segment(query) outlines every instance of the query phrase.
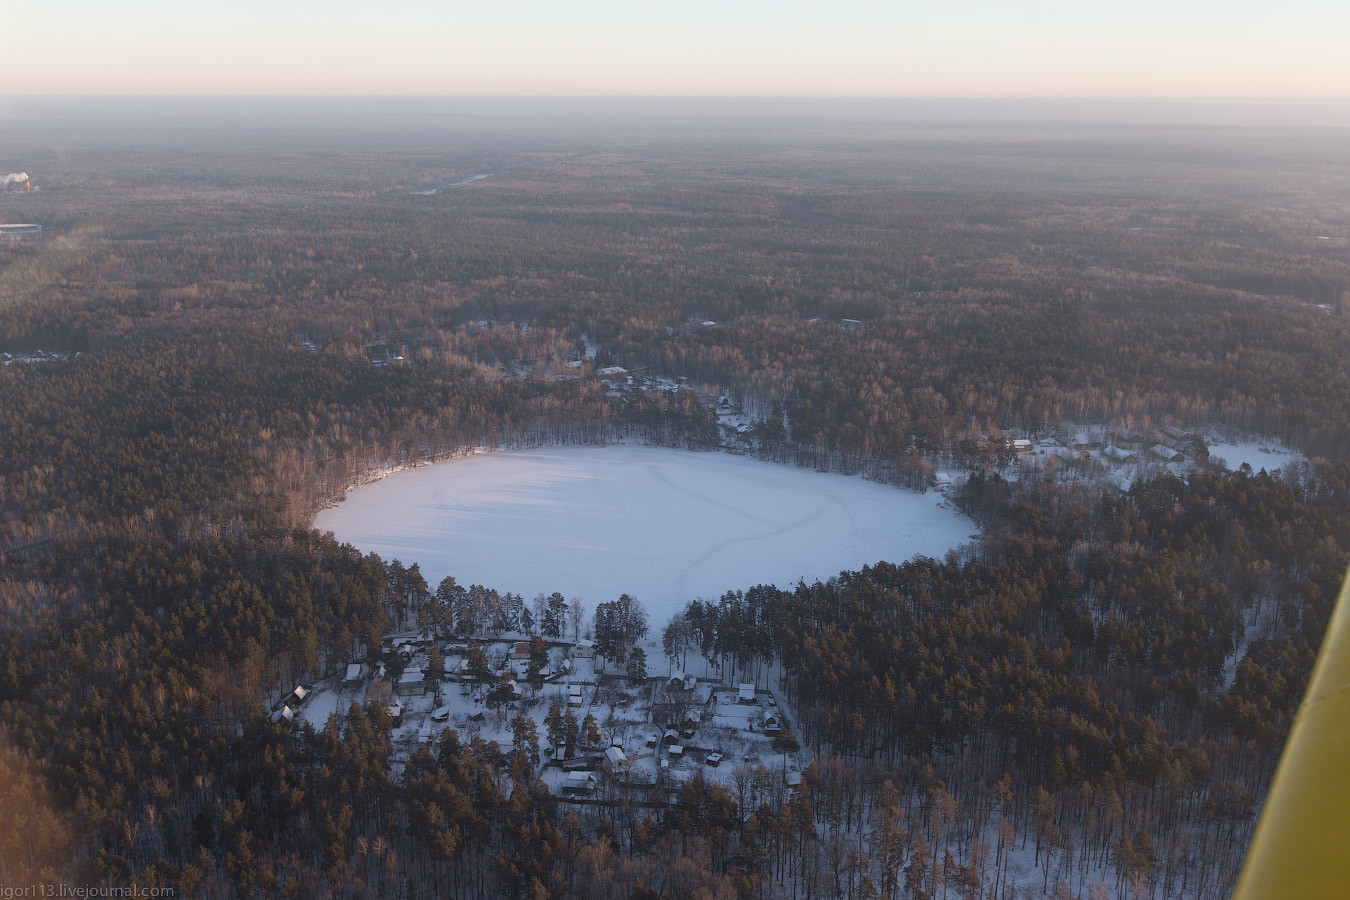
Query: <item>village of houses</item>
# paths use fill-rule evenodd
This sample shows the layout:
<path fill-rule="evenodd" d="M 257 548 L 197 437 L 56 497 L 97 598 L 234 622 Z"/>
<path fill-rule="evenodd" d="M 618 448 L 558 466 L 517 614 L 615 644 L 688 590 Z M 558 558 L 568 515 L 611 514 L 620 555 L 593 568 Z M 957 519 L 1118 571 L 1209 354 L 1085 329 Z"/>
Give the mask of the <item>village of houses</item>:
<path fill-rule="evenodd" d="M 342 716 L 352 703 L 384 706 L 393 722 L 395 770 L 421 745 L 433 745 L 445 729 L 455 729 L 464 741 L 477 737 L 493 743 L 507 756 L 515 751 L 513 722 L 520 714 L 534 721 L 540 750 L 539 777 L 560 800 L 578 803 L 603 803 L 621 798 L 657 805 L 673 802 L 680 786 L 697 775 L 723 783 L 750 776 L 760 780 L 761 789 L 795 790 L 801 784 L 802 766 L 786 715 L 771 691 L 752 682 L 727 683 L 681 672 L 635 680 L 622 672 L 610 671 L 590 640 L 443 642 L 412 632 L 386 636 L 377 668 L 350 662 L 343 675 L 296 687 L 271 713 L 272 720 L 323 729 L 333 715 Z M 575 736 L 550 743 L 550 720 L 560 713 L 563 725 L 552 732 Z"/>
<path fill-rule="evenodd" d="M 1025 469 L 1058 469 L 1094 477 L 1105 477 L 1124 486 L 1140 474 L 1167 468 L 1173 469 L 1202 462 L 1208 455 L 1204 439 L 1197 433 L 1168 425 L 1154 430 L 1135 430 L 1119 428 L 1098 427 L 1056 437 L 1026 438 L 1008 438 L 1006 443 L 1019 467 Z"/>

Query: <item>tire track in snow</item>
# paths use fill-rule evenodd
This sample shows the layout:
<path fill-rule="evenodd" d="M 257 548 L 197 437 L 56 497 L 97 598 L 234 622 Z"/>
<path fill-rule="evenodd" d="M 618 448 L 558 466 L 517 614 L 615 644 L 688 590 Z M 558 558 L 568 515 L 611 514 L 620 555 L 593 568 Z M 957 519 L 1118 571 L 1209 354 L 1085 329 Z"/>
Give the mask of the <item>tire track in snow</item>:
<path fill-rule="evenodd" d="M 824 514 L 819 508 L 799 521 L 761 534 L 729 539 L 708 551 L 689 564 L 676 579 L 676 589 L 682 593 L 682 586 L 693 571 L 711 557 L 735 545 L 760 542 L 777 537 L 800 528 L 819 519 Z M 736 589 L 735 585 L 727 585 L 727 591 Z"/>

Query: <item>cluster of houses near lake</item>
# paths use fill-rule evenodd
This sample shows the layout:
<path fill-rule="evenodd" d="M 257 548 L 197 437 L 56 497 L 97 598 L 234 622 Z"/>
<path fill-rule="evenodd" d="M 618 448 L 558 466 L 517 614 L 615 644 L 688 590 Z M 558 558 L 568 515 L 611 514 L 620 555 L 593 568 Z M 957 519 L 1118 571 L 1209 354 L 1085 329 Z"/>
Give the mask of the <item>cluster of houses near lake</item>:
<path fill-rule="evenodd" d="M 1136 429 L 1102 426 L 1054 436 L 1007 438 L 1003 442 L 1017 468 L 1026 471 L 1044 471 L 1077 477 L 1104 477 L 1126 486 L 1142 472 L 1169 469 L 1179 472 L 1204 463 L 1210 454 L 1203 434 L 1167 424 L 1157 429 Z"/>
<path fill-rule="evenodd" d="M 391 721 L 397 768 L 421 745 L 434 745 L 445 729 L 455 729 L 465 741 L 481 737 L 507 756 L 515 751 L 513 722 L 521 715 L 534 720 L 539 746 L 539 777 L 561 798 L 574 802 L 606 802 L 620 796 L 668 803 L 680 786 L 696 775 L 723 782 L 752 773 L 777 790 L 791 790 L 801 783 L 801 769 L 787 716 L 770 690 L 751 682 L 724 683 L 715 677 L 678 672 L 638 680 L 612 670 L 590 640 L 443 642 L 419 633 L 387 636 L 378 663 L 351 661 L 339 672 L 312 685 L 298 685 L 275 704 L 271 719 L 292 727 L 337 725 L 353 703 L 384 708 Z M 560 715 L 570 738 L 552 743 Z"/>
<path fill-rule="evenodd" d="M 1018 438 L 1007 438 L 1007 446 L 1021 462 L 1036 463 L 1039 459 L 1054 458 L 1062 462 L 1073 462 L 1095 459 L 1114 464 L 1134 464 L 1149 461 L 1164 463 L 1178 463 L 1188 461 L 1202 461 L 1208 454 L 1203 436 L 1168 424 L 1156 430 L 1141 430 L 1106 428 L 1076 432 L 1072 437 Z"/>

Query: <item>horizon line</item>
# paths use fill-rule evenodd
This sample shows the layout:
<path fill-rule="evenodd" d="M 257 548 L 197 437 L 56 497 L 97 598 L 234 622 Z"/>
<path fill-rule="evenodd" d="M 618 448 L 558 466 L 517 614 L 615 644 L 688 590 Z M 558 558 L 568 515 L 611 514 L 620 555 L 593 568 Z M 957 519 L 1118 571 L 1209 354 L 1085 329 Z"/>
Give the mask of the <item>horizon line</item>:
<path fill-rule="evenodd" d="M 1135 95 L 917 94 L 848 93 L 832 94 L 762 93 L 543 93 L 523 92 L 501 93 L 430 93 L 387 91 L 356 92 L 235 92 L 222 90 L 185 92 L 70 92 L 0 93 L 0 99 L 100 98 L 177 99 L 211 98 L 290 99 L 430 99 L 501 100 L 547 99 L 558 100 L 814 100 L 996 101 L 1007 102 L 1226 103 L 1350 103 L 1350 96 L 1293 96 Z"/>

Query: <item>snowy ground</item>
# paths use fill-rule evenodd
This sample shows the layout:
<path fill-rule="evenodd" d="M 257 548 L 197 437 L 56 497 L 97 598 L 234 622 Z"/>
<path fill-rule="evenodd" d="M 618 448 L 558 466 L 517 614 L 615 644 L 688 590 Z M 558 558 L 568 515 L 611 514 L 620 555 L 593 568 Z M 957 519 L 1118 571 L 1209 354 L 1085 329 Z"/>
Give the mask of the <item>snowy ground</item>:
<path fill-rule="evenodd" d="M 367 551 L 419 565 L 431 585 L 451 574 L 462 584 L 478 583 L 528 596 L 555 591 L 582 598 L 590 607 L 628 592 L 644 602 L 658 627 L 688 601 L 762 583 L 790 586 L 800 579 L 814 580 L 883 560 L 898 562 L 919 555 L 939 557 L 972 537 L 973 523 L 948 507 L 937 492 L 921 494 L 852 477 L 822 473 L 718 453 L 630 446 L 570 447 L 486 454 L 400 472 L 350 492 L 343 503 L 320 512 L 314 524 Z"/>
<path fill-rule="evenodd" d="M 1228 470 L 1235 470 L 1245 463 L 1249 464 L 1254 471 L 1265 469 L 1269 472 L 1303 460 L 1302 455 L 1276 442 L 1267 440 L 1252 440 L 1239 442 L 1222 442 L 1210 443 L 1208 447 L 1211 461 L 1221 459 Z"/>

